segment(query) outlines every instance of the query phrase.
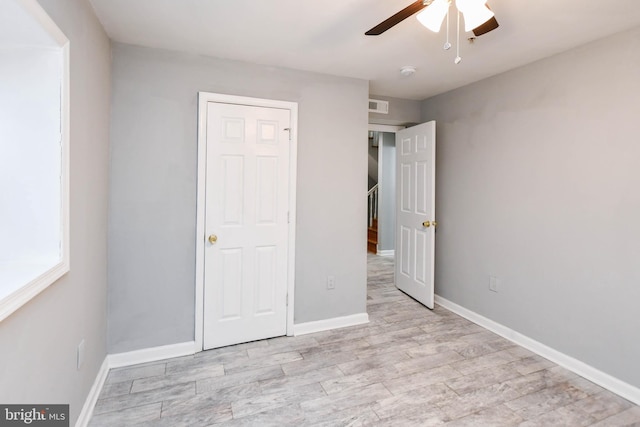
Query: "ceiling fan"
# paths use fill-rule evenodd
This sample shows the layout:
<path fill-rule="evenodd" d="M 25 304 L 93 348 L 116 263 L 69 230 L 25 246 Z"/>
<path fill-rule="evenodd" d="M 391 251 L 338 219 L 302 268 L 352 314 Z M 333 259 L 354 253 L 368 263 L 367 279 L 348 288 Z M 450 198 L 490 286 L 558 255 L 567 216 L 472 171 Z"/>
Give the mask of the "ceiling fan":
<path fill-rule="evenodd" d="M 375 36 L 383 33 L 404 20 L 428 7 L 430 9 L 428 16 L 421 17 L 426 11 L 421 13 L 418 18 L 425 26 L 433 31 L 438 32 L 442 23 L 453 0 L 418 0 L 413 3 L 369 30 L 364 35 Z M 458 10 L 464 14 L 466 31 L 472 31 L 476 37 L 487 33 L 497 28 L 499 24 L 486 4 L 486 0 L 455 0 Z M 473 24 L 474 21 L 480 23 L 476 25 Z"/>

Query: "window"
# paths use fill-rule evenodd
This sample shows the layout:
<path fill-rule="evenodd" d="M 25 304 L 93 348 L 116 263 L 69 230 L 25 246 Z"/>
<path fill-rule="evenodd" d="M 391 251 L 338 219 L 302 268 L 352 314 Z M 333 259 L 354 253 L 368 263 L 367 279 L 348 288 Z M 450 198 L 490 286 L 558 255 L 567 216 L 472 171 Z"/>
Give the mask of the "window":
<path fill-rule="evenodd" d="M 68 80 L 68 40 L 35 0 L 10 0 L 2 2 L 0 13 L 0 320 L 5 318 L 58 279 L 69 270 L 68 174 L 68 115 L 69 111 Z"/>

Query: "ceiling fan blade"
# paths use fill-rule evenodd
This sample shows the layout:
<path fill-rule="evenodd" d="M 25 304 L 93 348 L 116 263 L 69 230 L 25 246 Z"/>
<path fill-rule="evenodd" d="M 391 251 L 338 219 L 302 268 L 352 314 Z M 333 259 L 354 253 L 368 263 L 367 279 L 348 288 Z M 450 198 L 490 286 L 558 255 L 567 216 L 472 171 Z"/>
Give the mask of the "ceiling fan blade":
<path fill-rule="evenodd" d="M 487 33 L 499 27 L 499 25 L 495 17 L 492 17 L 492 18 L 472 30 L 475 36 L 477 37 Z"/>
<path fill-rule="evenodd" d="M 427 7 L 422 0 L 418 0 L 413 3 L 404 9 L 400 11 L 374 27 L 366 32 L 365 35 L 379 35 L 411 16 L 423 9 Z"/>

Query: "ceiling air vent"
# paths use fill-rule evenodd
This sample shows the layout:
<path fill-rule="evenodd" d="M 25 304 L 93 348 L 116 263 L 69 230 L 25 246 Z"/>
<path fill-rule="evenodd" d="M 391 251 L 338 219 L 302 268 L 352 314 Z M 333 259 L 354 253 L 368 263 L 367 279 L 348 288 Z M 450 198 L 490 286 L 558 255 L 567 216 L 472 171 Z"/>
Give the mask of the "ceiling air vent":
<path fill-rule="evenodd" d="M 389 112 L 389 102 L 387 101 L 377 100 L 373 99 L 369 99 L 369 112 L 384 114 L 388 114 Z"/>

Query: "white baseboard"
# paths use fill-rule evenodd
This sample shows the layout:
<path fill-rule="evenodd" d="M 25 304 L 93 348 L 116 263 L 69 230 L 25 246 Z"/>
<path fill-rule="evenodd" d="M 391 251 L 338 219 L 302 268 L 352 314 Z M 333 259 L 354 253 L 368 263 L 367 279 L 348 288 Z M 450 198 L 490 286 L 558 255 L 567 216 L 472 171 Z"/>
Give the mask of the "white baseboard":
<path fill-rule="evenodd" d="M 620 396 L 640 406 L 640 389 L 619 379 L 597 369 L 583 362 L 550 347 L 483 316 L 441 297 L 436 294 L 435 303 L 471 321 L 476 324 L 497 334 L 551 361 Z"/>
<path fill-rule="evenodd" d="M 395 250 L 393 249 L 389 250 L 378 250 L 376 254 L 376 255 L 386 257 L 394 257 L 395 255 Z"/>
<path fill-rule="evenodd" d="M 149 348 L 128 352 L 107 355 L 97 375 L 93 385 L 86 399 L 79 417 L 75 425 L 77 427 L 86 427 L 90 421 L 93 411 L 110 369 L 157 361 L 170 358 L 191 355 L 198 351 L 195 345 L 195 341 Z"/>
<path fill-rule="evenodd" d="M 77 427 L 86 427 L 91 419 L 96 403 L 101 392 L 109 371 L 108 356 L 106 356 L 97 374 L 93 384 L 86 399 L 80 414 L 75 425 Z"/>
<path fill-rule="evenodd" d="M 196 353 L 195 341 L 155 347 L 122 353 L 112 354 L 107 356 L 109 369 L 134 365 L 137 364 L 152 362 L 165 359 L 190 355 Z"/>
<path fill-rule="evenodd" d="M 294 325 L 294 335 L 301 335 L 324 331 L 334 329 L 364 324 L 369 322 L 368 313 L 360 313 L 352 315 L 321 320 L 317 321 L 307 322 Z"/>

